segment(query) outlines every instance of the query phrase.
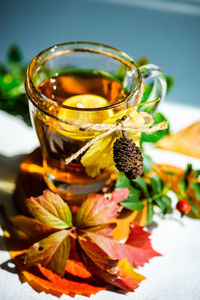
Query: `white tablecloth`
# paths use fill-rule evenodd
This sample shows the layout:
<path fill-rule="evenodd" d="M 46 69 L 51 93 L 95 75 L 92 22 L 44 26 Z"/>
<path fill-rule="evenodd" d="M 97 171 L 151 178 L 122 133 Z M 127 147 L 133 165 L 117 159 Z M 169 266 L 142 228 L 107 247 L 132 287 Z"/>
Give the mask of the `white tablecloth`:
<path fill-rule="evenodd" d="M 160 219 L 157 215 L 155 218 L 155 223 L 149 229 L 152 233 L 152 241 L 154 249 L 163 254 L 163 256 L 153 258 L 150 263 L 139 269 L 140 273 L 147 277 L 135 292 L 124 295 L 106 291 L 100 292 L 96 295 L 91 296 L 91 299 L 100 300 L 172 300 L 200 300 L 200 220 L 194 220 L 187 217 L 181 218 L 176 210 L 172 215 L 168 216 L 164 219 Z M 4 205 L 9 214 L 15 214 L 15 209 L 11 197 L 19 164 L 23 157 L 23 154 L 28 153 L 38 145 L 37 139 L 32 129 L 27 127 L 23 122 L 0 111 L 0 204 Z M 38 294 L 26 283 L 21 283 L 16 273 L 15 266 L 9 261 L 10 257 L 4 245 L 1 228 L 0 231 L 0 300 L 49 300 L 57 299 L 56 297 L 42 293 Z M 170 104 L 162 104 L 160 110 L 164 112 L 170 121 L 172 131 L 176 131 L 200 119 L 200 108 L 195 108 Z M 190 161 L 195 168 L 200 168 L 200 160 L 182 155 L 160 150 L 148 145 L 147 146 L 147 152 L 151 155 L 155 162 L 174 164 L 183 167 Z M 73 298 L 62 294 L 61 299 L 65 300 Z M 76 295 L 75 299 L 88 299 L 85 297 Z"/>

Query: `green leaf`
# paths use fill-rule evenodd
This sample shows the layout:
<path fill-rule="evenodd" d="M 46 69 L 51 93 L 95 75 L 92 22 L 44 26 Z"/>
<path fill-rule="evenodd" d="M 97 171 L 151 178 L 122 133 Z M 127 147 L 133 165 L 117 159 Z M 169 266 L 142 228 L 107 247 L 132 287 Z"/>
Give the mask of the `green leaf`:
<path fill-rule="evenodd" d="M 143 97 L 142 98 L 141 103 L 145 103 L 148 99 L 151 93 L 153 86 L 153 84 L 148 84 L 150 85 L 144 85 Z M 141 111 L 145 110 L 144 109 L 142 106 L 137 110 Z M 151 111 L 151 107 L 150 104 L 147 108 L 146 106 L 146 109 L 150 109 Z"/>
<path fill-rule="evenodd" d="M 157 175 L 153 177 L 154 179 L 157 183 L 157 187 L 159 192 L 161 192 L 163 188 L 164 184 L 162 180 L 159 176 L 158 177 Z"/>
<path fill-rule="evenodd" d="M 200 216 L 198 209 L 194 203 L 190 202 L 191 208 L 192 213 L 197 217 L 199 218 Z"/>
<path fill-rule="evenodd" d="M 118 179 L 115 186 L 116 189 L 126 188 L 131 189 L 132 187 L 131 182 L 126 176 L 124 173 L 119 173 Z"/>
<path fill-rule="evenodd" d="M 127 209 L 134 210 L 142 210 L 144 207 L 144 205 L 142 201 L 139 201 L 135 202 L 124 200 L 126 201 L 121 202 L 120 204 L 127 208 Z"/>
<path fill-rule="evenodd" d="M 8 50 L 7 58 L 9 62 L 14 63 L 20 63 L 22 60 L 22 55 L 18 46 L 16 45 L 12 45 Z"/>
<path fill-rule="evenodd" d="M 153 177 L 149 177 L 149 179 L 151 183 L 150 188 L 151 186 L 151 190 L 153 195 L 161 192 L 163 187 L 163 183 L 161 179 L 157 175 Z"/>
<path fill-rule="evenodd" d="M 69 256 L 70 248 L 70 243 L 69 234 L 70 230 L 61 230 L 59 231 L 54 233 L 50 235 L 46 238 L 36 243 L 30 248 L 29 249 L 25 257 L 25 264 L 29 266 L 35 266 L 40 263 L 40 264 L 44 266 L 48 266 L 51 270 L 57 273 L 62 276 L 64 276 L 63 275 L 65 271 L 66 262 Z"/>
<path fill-rule="evenodd" d="M 147 218 L 146 225 L 147 225 L 151 224 L 153 219 L 154 213 L 153 203 L 151 202 L 148 203 Z"/>
<path fill-rule="evenodd" d="M 137 201 L 135 202 L 139 201 L 140 197 L 140 193 L 141 195 L 140 191 L 132 187 L 130 191 L 127 199 L 125 200 L 128 201 Z"/>
<path fill-rule="evenodd" d="M 143 154 L 143 172 L 145 173 L 149 173 L 151 171 L 153 163 L 152 159 L 149 155 Z"/>
<path fill-rule="evenodd" d="M 185 193 L 188 187 L 188 179 L 186 178 L 182 178 L 179 183 L 179 187 L 182 193 Z"/>
<path fill-rule="evenodd" d="M 160 209 L 162 213 L 165 213 L 166 211 L 166 205 L 162 198 L 163 197 L 159 197 L 154 200 L 156 204 Z"/>
<path fill-rule="evenodd" d="M 139 186 L 139 187 L 143 193 L 145 197 L 148 197 L 149 195 L 147 182 L 146 184 L 146 181 L 142 178 L 141 177 L 133 180 L 132 181 L 133 183 L 137 185 L 135 186 Z"/>
<path fill-rule="evenodd" d="M 150 182 L 151 182 L 150 186 L 151 190 L 151 194 L 153 195 L 159 193 L 158 189 L 157 180 L 156 182 L 155 178 L 151 177 L 149 177 Z"/>
<path fill-rule="evenodd" d="M 26 204 L 31 214 L 42 223 L 50 226 L 57 229 L 64 229 L 68 228 L 72 226 L 72 215 L 67 203 L 64 202 L 60 196 L 48 190 L 45 190 L 41 196 L 37 197 L 32 197 L 26 200 Z"/>
<path fill-rule="evenodd" d="M 193 190 L 194 188 L 195 195 L 198 201 L 199 199 L 200 201 L 200 183 L 195 182 L 192 184 Z"/>
<path fill-rule="evenodd" d="M 195 178 L 198 178 L 200 175 L 200 170 L 194 170 L 194 174 Z"/>
<path fill-rule="evenodd" d="M 167 85 L 167 93 L 171 90 L 174 84 L 174 78 L 171 76 L 166 76 L 165 79 L 166 77 Z"/>
<path fill-rule="evenodd" d="M 172 203 L 172 201 L 170 197 L 166 195 L 162 195 L 161 198 L 164 203 L 166 207 L 166 211 L 163 213 L 172 213 L 173 210 L 171 205 Z"/>
<path fill-rule="evenodd" d="M 143 202 L 139 201 L 140 199 L 140 191 L 136 190 L 138 189 L 133 188 L 132 187 L 130 191 L 127 199 L 119 203 L 122 205 L 127 208 L 131 210 L 142 210 L 144 207 Z"/>
<path fill-rule="evenodd" d="M 160 130 L 154 133 L 150 134 L 142 133 L 141 140 L 141 142 L 150 142 L 154 143 L 156 142 L 166 135 L 169 134 L 169 126 L 168 128 L 164 130 Z M 158 112 L 156 112 L 153 116 L 154 121 L 154 125 L 158 124 L 162 122 L 167 121 L 167 119 L 162 113 Z"/>
<path fill-rule="evenodd" d="M 192 169 L 192 164 L 188 163 L 186 167 L 186 169 L 184 175 L 186 177 L 191 173 Z"/>

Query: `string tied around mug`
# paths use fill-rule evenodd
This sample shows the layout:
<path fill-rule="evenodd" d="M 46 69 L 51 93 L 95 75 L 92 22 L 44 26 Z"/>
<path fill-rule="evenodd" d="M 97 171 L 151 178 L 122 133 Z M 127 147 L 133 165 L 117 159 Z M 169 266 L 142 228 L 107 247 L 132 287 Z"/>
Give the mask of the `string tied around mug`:
<path fill-rule="evenodd" d="M 92 124 L 94 123 L 80 124 L 71 122 L 67 122 L 68 124 L 76 127 L 80 131 L 91 131 L 104 132 L 99 134 L 88 142 L 75 153 L 69 157 L 65 159 L 65 164 L 69 164 L 72 161 L 76 159 L 87 150 L 95 143 L 99 140 L 108 136 L 115 132 L 117 133 L 124 132 L 135 132 L 135 133 L 139 132 L 149 134 L 155 132 L 159 130 L 163 130 L 168 128 L 168 122 L 162 122 L 153 126 L 154 121 L 152 115 L 145 112 L 137 112 L 137 116 L 133 117 L 137 110 L 137 107 L 143 105 L 154 103 L 160 100 L 160 98 L 149 102 L 134 104 L 129 113 L 128 111 L 121 119 L 117 119 L 114 124 Z M 143 119 L 143 123 L 140 122 L 141 119 Z"/>

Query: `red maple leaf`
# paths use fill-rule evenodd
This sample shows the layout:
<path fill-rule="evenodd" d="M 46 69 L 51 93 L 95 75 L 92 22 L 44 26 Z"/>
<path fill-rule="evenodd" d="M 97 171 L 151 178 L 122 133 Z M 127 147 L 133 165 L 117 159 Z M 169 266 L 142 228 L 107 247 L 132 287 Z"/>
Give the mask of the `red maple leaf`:
<path fill-rule="evenodd" d="M 130 233 L 126 242 L 124 243 L 120 243 L 114 240 L 112 236 L 107 236 L 103 235 L 99 229 L 95 230 L 89 230 L 85 231 L 85 236 L 92 242 L 98 245 L 110 258 L 120 260 L 126 258 L 130 265 L 135 267 L 142 266 L 150 259 L 155 256 L 159 256 L 161 255 L 152 248 L 150 238 L 149 240 L 150 233 L 146 231 L 140 226 L 136 223 L 132 223 L 130 226 Z"/>

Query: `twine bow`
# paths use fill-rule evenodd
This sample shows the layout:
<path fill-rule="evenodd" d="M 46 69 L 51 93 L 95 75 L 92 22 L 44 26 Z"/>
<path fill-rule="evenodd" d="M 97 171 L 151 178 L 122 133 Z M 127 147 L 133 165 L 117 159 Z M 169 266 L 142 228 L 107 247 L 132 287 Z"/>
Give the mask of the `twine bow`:
<path fill-rule="evenodd" d="M 138 116 L 131 118 L 136 112 L 138 106 L 141 105 L 153 103 L 159 101 L 158 99 L 144 103 L 137 104 L 132 107 L 130 112 L 129 112 L 120 119 L 119 119 L 113 124 L 92 124 L 94 123 L 81 124 L 68 122 L 73 126 L 77 127 L 81 131 L 93 131 L 104 132 L 98 135 L 87 143 L 76 152 L 69 157 L 65 159 L 65 164 L 68 164 L 75 159 L 76 159 L 96 142 L 101 139 L 108 136 L 113 133 L 116 132 L 128 131 L 133 132 L 143 132 L 148 134 L 155 132 L 159 130 L 163 130 L 168 128 L 168 122 L 163 122 L 153 126 L 153 117 L 149 114 L 145 112 L 138 112 Z M 138 121 L 142 117 L 144 120 L 144 124 L 139 124 Z"/>

